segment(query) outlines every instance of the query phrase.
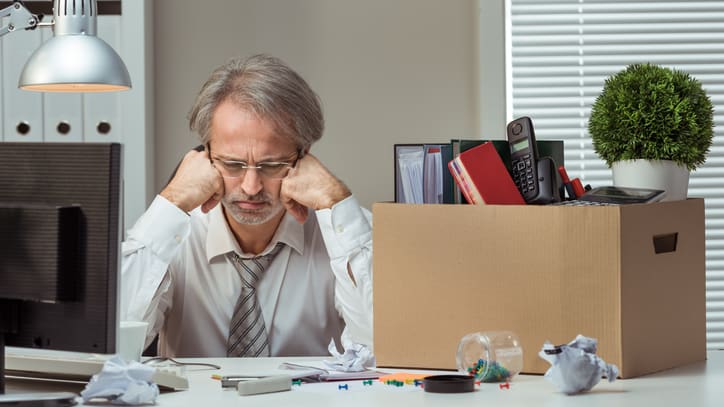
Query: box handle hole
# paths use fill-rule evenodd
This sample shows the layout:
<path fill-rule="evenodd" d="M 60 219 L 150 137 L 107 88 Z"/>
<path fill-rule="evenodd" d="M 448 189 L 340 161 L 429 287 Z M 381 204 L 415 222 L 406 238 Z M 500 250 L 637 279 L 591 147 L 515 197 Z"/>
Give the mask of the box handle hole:
<path fill-rule="evenodd" d="M 676 251 L 677 242 L 678 238 L 678 232 L 674 233 L 658 235 L 653 236 L 653 241 L 655 252 L 656 254 L 672 252 Z"/>

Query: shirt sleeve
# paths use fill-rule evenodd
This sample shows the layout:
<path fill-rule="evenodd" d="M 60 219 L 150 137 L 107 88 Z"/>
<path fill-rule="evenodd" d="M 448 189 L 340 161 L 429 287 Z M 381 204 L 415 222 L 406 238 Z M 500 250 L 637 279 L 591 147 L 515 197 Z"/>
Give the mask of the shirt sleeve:
<path fill-rule="evenodd" d="M 168 271 L 169 265 L 190 232 L 190 218 L 186 213 L 161 196 L 157 196 L 147 210 L 129 231 L 127 239 L 122 243 L 121 280 L 120 290 L 121 296 L 121 320 L 145 321 L 149 323 L 149 329 L 147 335 L 147 343 L 157 334 L 164 322 L 164 314 L 172 305 L 171 290 L 172 276 Z"/>
<path fill-rule="evenodd" d="M 373 327 L 372 232 L 372 217 L 369 211 L 361 207 L 354 195 L 342 200 L 330 208 L 316 211 L 322 235 L 330 258 L 331 267 L 336 279 L 335 292 L 335 303 L 346 324 L 342 337 L 343 342 L 364 344 L 373 349 Z"/>

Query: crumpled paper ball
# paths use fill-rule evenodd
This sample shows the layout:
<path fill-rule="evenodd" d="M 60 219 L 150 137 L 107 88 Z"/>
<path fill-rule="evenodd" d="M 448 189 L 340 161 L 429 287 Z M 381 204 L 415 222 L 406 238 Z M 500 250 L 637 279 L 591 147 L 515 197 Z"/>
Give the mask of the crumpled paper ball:
<path fill-rule="evenodd" d="M 619 371 L 616 365 L 608 364 L 595 354 L 597 350 L 597 340 L 579 335 L 567 345 L 554 346 L 546 341 L 538 355 L 552 365 L 543 376 L 558 387 L 561 392 L 568 394 L 573 394 L 588 391 L 598 384 L 603 375 L 611 382 L 615 381 Z"/>
<path fill-rule="evenodd" d="M 342 340 L 345 351 L 344 354 L 340 354 L 337 349 L 334 339 L 332 339 L 327 347 L 331 355 L 335 357 L 334 361 L 323 360 L 323 362 L 328 369 L 337 371 L 350 372 L 359 372 L 375 367 L 375 356 L 367 346 L 349 341 Z"/>
<path fill-rule="evenodd" d="M 106 361 L 101 371 L 92 378 L 81 393 L 84 403 L 94 399 L 104 399 L 109 401 L 113 404 L 126 405 L 137 405 L 154 404 L 159 394 L 159 389 L 152 379 L 155 369 L 135 361 L 126 362 L 117 355 Z"/>

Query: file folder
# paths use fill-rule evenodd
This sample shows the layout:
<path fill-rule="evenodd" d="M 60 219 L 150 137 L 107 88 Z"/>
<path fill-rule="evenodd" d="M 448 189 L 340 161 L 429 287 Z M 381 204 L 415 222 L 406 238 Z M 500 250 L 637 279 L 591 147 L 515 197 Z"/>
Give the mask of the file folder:
<path fill-rule="evenodd" d="M 395 202 L 404 203 L 430 204 L 453 203 L 453 179 L 447 168 L 447 164 L 452 158 L 452 150 L 450 144 L 395 144 L 394 149 L 395 179 Z"/>

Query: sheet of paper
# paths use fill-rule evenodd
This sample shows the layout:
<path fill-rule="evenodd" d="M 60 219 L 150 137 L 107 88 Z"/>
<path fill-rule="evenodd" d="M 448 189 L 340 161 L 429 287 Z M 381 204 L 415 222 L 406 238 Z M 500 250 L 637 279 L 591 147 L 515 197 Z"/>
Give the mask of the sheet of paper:
<path fill-rule="evenodd" d="M 374 370 L 367 370 L 359 372 L 349 372 L 335 371 L 326 369 L 323 361 L 311 362 L 303 364 L 284 363 L 278 367 L 281 370 L 288 370 L 292 376 L 315 378 L 321 381 L 334 381 L 353 380 L 376 379 L 384 374 Z"/>

